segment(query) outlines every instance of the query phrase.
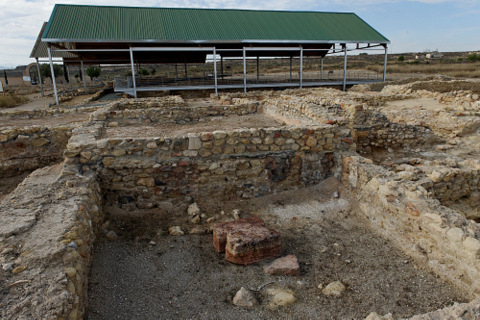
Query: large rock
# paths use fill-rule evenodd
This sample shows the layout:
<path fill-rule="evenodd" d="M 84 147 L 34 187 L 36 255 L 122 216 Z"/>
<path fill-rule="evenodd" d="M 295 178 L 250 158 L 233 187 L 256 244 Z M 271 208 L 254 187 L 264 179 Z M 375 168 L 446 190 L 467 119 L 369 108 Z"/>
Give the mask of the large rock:
<path fill-rule="evenodd" d="M 277 259 L 268 265 L 264 266 L 264 271 L 266 274 L 279 275 L 300 276 L 300 269 L 297 257 L 293 255 L 289 255 L 282 258 Z"/>
<path fill-rule="evenodd" d="M 262 219 L 254 217 L 249 218 L 241 219 L 234 221 L 219 223 L 215 225 L 213 232 L 213 241 L 215 249 L 220 253 L 225 251 L 226 244 L 227 240 L 227 236 L 228 232 L 241 230 L 250 228 L 253 225 L 257 225 L 264 226 L 264 223 Z"/>
<path fill-rule="evenodd" d="M 226 260 L 236 264 L 247 265 L 255 263 L 265 259 L 269 259 L 278 257 L 282 254 L 280 234 L 274 230 L 266 228 L 262 220 L 258 218 L 247 218 L 225 223 L 217 224 L 214 229 L 214 245 L 218 252 L 225 252 Z"/>

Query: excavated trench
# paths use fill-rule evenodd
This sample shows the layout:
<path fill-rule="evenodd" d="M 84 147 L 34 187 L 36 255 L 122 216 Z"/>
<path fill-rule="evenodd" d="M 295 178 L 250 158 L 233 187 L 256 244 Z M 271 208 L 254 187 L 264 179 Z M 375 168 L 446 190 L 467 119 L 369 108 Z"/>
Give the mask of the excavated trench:
<path fill-rule="evenodd" d="M 372 134 L 351 138 L 355 125 L 339 127 L 331 123 L 300 125 L 304 119 L 289 123 L 292 115 L 285 113 L 262 113 L 263 106 L 255 101 L 240 101 L 228 107 L 201 105 L 191 108 L 167 96 L 167 109 L 163 100 L 117 103 L 93 113 L 87 125 L 75 129 L 64 153 L 65 161 L 58 183 L 58 190 L 42 201 L 48 204 L 75 198 L 75 226 L 66 226 L 62 236 L 64 255 L 54 253 L 65 275 L 57 285 L 66 287 L 69 302 L 57 310 L 69 310 L 65 316 L 92 319 L 228 319 L 275 318 L 336 319 L 365 318 L 373 312 L 381 315 L 391 313 L 394 318 L 406 318 L 470 301 L 479 295 L 477 263 L 480 244 L 476 238 L 479 226 L 456 211 L 455 203 L 475 196 L 475 192 L 451 194 L 448 190 L 459 190 L 447 179 L 451 174 L 475 180 L 475 173 L 450 168 L 448 163 L 434 163 L 440 167 L 431 171 L 418 169 L 420 163 L 406 165 L 396 147 L 389 151 L 385 142 L 374 141 L 369 154 L 361 144 L 364 139 L 371 139 Z M 252 216 L 258 217 L 282 235 L 282 255 L 296 255 L 300 264 L 300 277 L 265 275 L 263 268 L 270 260 L 247 266 L 234 265 L 214 250 L 211 231 L 216 223 Z M 233 305 L 233 296 L 242 287 L 249 289 L 260 303 L 250 309 Z M 269 289 L 282 289 L 294 295 L 296 301 L 288 306 L 274 307 Z M 322 289 L 334 281 L 342 282 L 346 289 L 338 296 L 327 296 Z M 23 237 L 9 235 L 0 237 L 2 248 Z M 2 287 L 2 303 L 18 287 Z M 193 216 L 186 213 L 193 202 L 198 204 L 200 212 Z M 5 284 L 28 281 L 2 275 Z M 417 135 L 411 127 L 393 127 L 388 134 L 401 129 Z M 182 230 L 183 235 L 173 235 L 172 227 Z M 360 156 L 355 151 L 362 151 L 369 159 Z"/>
<path fill-rule="evenodd" d="M 355 209 L 358 205 L 336 178 L 329 178 L 315 186 L 241 201 L 222 202 L 204 201 L 200 206 L 202 213 L 219 221 L 234 219 L 232 213 L 235 208 L 241 212 L 241 217 L 255 216 L 263 218 L 267 225 L 281 233 L 283 245 L 283 255 L 295 254 L 300 262 L 301 276 L 295 277 L 266 275 L 262 268 L 272 260 L 248 266 L 235 265 L 226 261 L 223 255 L 216 252 L 213 246 L 211 233 L 212 223 L 191 224 L 185 221 L 187 204 L 174 205 L 168 208 L 138 211 L 130 215 L 112 208 L 107 209 L 108 222 L 103 236 L 97 239 L 89 279 L 87 319 L 158 319 L 159 316 L 178 319 L 193 318 L 205 319 L 298 318 L 312 319 L 319 318 L 364 318 L 374 311 L 380 314 L 392 313 L 396 317 L 407 317 L 436 310 L 457 302 L 467 302 L 462 292 L 443 282 L 421 264 L 402 253 L 389 241 L 370 228 L 366 220 L 361 218 Z M 267 290 L 271 288 L 281 288 L 293 291 L 297 302 L 288 307 L 272 308 Z M 253 308 L 236 307 L 232 303 L 233 296 L 242 287 L 252 290 L 261 304 Z M 330 297 L 322 294 L 322 288 L 334 281 L 341 281 L 347 288 L 341 297 Z M 181 236 L 169 235 L 168 230 L 172 225 L 181 225 L 186 234 Z M 118 237 L 110 237 L 112 230 Z M 335 192 L 339 193 L 339 198 L 334 197 Z"/>

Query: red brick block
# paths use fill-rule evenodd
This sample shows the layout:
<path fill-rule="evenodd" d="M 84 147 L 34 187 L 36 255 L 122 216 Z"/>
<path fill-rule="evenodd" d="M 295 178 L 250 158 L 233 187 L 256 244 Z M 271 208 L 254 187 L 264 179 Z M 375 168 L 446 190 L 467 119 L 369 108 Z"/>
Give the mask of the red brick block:
<path fill-rule="evenodd" d="M 240 230 L 247 229 L 253 225 L 257 225 L 264 226 L 264 223 L 262 219 L 255 217 L 251 217 L 249 218 L 241 219 L 233 221 L 220 223 L 216 224 L 213 231 L 213 243 L 216 250 L 220 253 L 225 251 L 225 247 L 227 242 L 227 233 L 234 230 Z"/>

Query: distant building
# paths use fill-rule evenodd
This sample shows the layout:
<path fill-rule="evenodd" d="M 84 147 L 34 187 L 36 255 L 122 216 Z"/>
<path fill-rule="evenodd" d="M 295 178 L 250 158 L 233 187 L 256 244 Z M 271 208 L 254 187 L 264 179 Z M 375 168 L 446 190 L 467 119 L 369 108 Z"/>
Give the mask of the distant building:
<path fill-rule="evenodd" d="M 425 55 L 426 59 L 430 59 L 441 58 L 443 57 L 443 54 L 437 51 L 432 52 Z"/>

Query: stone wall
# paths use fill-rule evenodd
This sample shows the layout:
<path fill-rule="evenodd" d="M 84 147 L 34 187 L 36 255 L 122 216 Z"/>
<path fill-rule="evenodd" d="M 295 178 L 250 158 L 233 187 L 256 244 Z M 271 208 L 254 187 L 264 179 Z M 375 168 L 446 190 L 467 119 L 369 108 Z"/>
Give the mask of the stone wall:
<path fill-rule="evenodd" d="M 182 124 L 194 122 L 214 116 L 244 115 L 258 113 L 260 104 L 261 103 L 247 100 L 246 102 L 226 106 L 220 105 L 213 106 L 209 105 L 187 106 L 179 96 L 175 99 L 175 97 L 148 99 L 124 100 L 110 104 L 107 108 L 101 109 L 93 113 L 90 118 L 93 121 L 104 121 L 105 126 L 114 126 L 143 123 L 146 124 L 150 123 L 175 124 Z"/>
<path fill-rule="evenodd" d="M 264 112 L 269 115 L 290 124 L 307 123 L 319 123 L 339 126 L 350 130 L 352 139 L 350 143 L 355 146 L 357 151 L 361 153 L 370 153 L 374 147 L 383 149 L 394 148 L 411 147 L 440 142 L 441 140 L 425 127 L 390 122 L 383 114 L 353 100 L 323 97 L 315 95 L 307 95 L 300 97 L 285 96 L 279 99 L 271 99 L 265 101 Z"/>
<path fill-rule="evenodd" d="M 67 146 L 65 153 L 69 164 L 79 164 L 82 172 L 97 171 L 101 182 L 102 188 L 110 202 L 115 203 L 125 209 L 152 208 L 160 201 L 175 199 L 182 200 L 186 197 L 215 197 L 221 200 L 256 197 L 277 191 L 314 184 L 332 175 L 337 168 L 335 152 L 352 149 L 349 143 L 344 142 L 345 138 L 337 128 L 327 125 L 322 126 L 256 129 L 241 129 L 229 131 L 218 131 L 168 138 L 134 139 L 130 138 L 118 139 L 99 139 L 101 128 L 100 124 L 96 127 L 76 129 L 74 135 Z"/>
<path fill-rule="evenodd" d="M 359 210 L 381 234 L 390 239 L 400 248 L 408 254 L 429 267 L 438 275 L 446 281 L 455 285 L 468 294 L 471 298 L 480 296 L 480 229 L 475 222 L 468 220 L 457 212 L 441 205 L 436 199 L 432 199 L 424 188 L 416 182 L 403 180 L 395 173 L 374 165 L 369 161 L 357 156 L 343 158 L 343 180 L 346 186 L 352 191 L 359 202 Z"/>
<path fill-rule="evenodd" d="M 60 164 L 36 170 L 9 195 L 0 205 L 0 263 L 3 267 L 4 290 L 8 292 L 8 308 L 0 308 L 0 319 L 83 319 L 87 302 L 87 294 L 88 274 L 92 257 L 96 231 L 103 218 L 102 209 L 102 195 L 94 174 L 81 175 L 75 174 L 76 168 L 62 168 Z"/>
<path fill-rule="evenodd" d="M 22 172 L 29 171 L 63 160 L 63 151 L 70 137 L 73 126 L 67 125 L 65 126 L 56 126 L 52 127 L 36 126 L 18 128 L 8 127 L 0 129 L 0 159 L 3 159 L 0 163 L 0 176 L 5 177 L 9 177 L 21 174 Z"/>

